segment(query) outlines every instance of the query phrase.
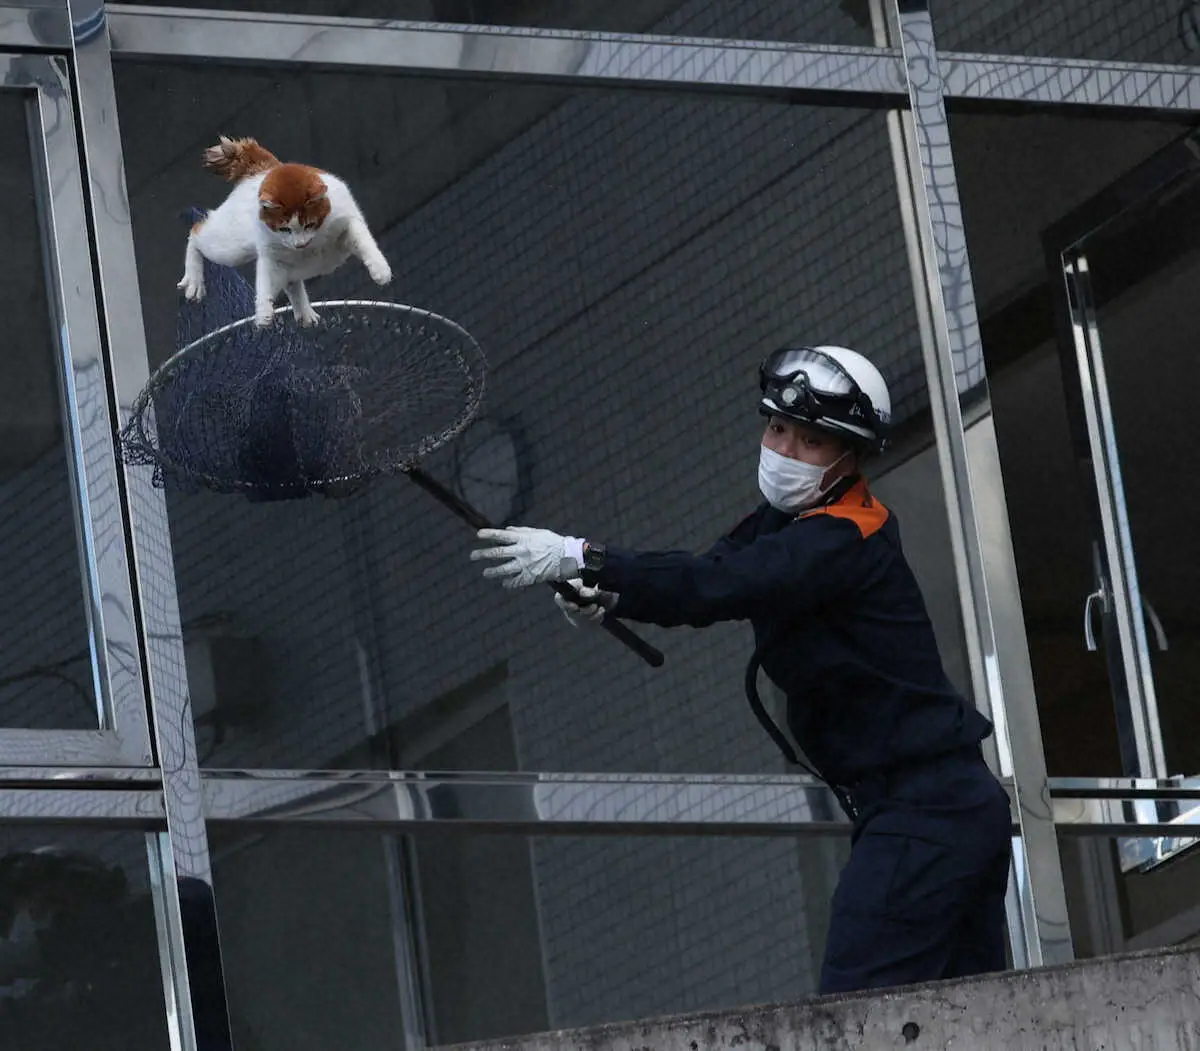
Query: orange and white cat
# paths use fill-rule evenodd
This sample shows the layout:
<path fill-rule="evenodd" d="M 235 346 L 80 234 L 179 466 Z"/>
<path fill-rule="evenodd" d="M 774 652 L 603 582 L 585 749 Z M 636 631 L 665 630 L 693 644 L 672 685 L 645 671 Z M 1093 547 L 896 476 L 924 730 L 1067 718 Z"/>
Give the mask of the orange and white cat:
<path fill-rule="evenodd" d="M 201 300 L 205 294 L 203 258 L 225 266 L 240 266 L 255 261 L 255 325 L 266 328 L 273 322 L 275 298 L 286 291 L 297 322 L 309 326 L 320 320 L 309 301 L 305 280 L 333 272 L 352 255 L 361 259 L 374 282 L 384 286 L 393 275 L 346 183 L 334 175 L 309 165 L 282 162 L 252 138 L 232 139 L 222 136 L 219 143 L 204 152 L 204 166 L 236 184 L 224 202 L 192 227 L 187 244 L 184 275 L 178 286 L 189 300 Z"/>

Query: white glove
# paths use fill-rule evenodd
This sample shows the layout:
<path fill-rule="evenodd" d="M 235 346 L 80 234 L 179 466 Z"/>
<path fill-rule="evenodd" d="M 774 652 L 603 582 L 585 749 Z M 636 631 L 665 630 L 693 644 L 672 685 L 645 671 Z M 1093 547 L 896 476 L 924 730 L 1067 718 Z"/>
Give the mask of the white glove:
<path fill-rule="evenodd" d="M 614 607 L 618 597 L 616 593 L 601 590 L 597 588 L 584 586 L 581 578 L 574 578 L 567 581 L 568 585 L 576 591 L 586 604 L 579 604 L 572 602 L 556 592 L 553 600 L 571 625 L 577 627 L 583 624 L 599 624 L 603 621 L 606 610 Z"/>
<path fill-rule="evenodd" d="M 565 536 L 546 530 L 527 527 L 508 527 L 501 529 L 482 529 L 477 532 L 478 539 L 495 541 L 502 546 L 472 550 L 470 557 L 472 561 L 487 559 L 496 563 L 483 570 L 484 578 L 503 578 L 504 587 L 514 589 L 547 582 L 562 581 L 578 576 L 582 567 L 582 539 Z"/>

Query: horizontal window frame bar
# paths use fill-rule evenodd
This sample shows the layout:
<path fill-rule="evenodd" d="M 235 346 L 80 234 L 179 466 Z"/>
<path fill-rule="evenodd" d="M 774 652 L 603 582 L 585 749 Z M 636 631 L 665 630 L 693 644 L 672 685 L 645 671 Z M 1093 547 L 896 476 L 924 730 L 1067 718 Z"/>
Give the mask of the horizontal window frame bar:
<path fill-rule="evenodd" d="M 453 826 L 476 831 L 532 832 L 537 834 L 810 835 L 848 834 L 851 828 L 829 787 L 807 775 L 695 775 L 268 770 L 212 770 L 201 776 L 206 820 L 212 823 L 406 829 Z M 153 830 L 164 822 L 160 771 L 131 769 L 0 767 L 0 824 L 60 821 L 71 823 L 122 824 Z M 1158 780 L 1122 778 L 1057 778 L 1049 782 L 1056 828 L 1063 835 L 1186 836 L 1189 828 L 1200 828 L 1200 778 Z"/>
<path fill-rule="evenodd" d="M 881 48 L 674 37 L 561 30 L 281 15 L 109 4 L 107 9 L 113 54 L 125 59 L 166 59 L 371 70 L 410 74 L 430 74 L 700 90 L 809 97 L 832 104 L 895 107 L 906 102 L 904 74 L 898 51 Z"/>
<path fill-rule="evenodd" d="M 8 2 L 0 0 L 0 48 L 28 52 L 48 51 L 63 52 L 70 51 L 72 44 L 72 28 L 65 2 L 54 4 L 50 3 Z"/>
<path fill-rule="evenodd" d="M 107 6 L 114 55 L 130 58 L 369 69 L 412 74 L 435 74 L 697 89 L 797 95 L 818 103 L 896 108 L 908 105 L 901 57 L 896 49 L 645 34 L 290 15 L 114 4 Z M 1103 60 L 940 51 L 947 99 L 1177 112 L 1200 111 L 1200 68 Z"/>
<path fill-rule="evenodd" d="M 56 787 L 40 786 L 18 788 L 0 787 L 0 826 L 61 825 L 76 827 L 129 828 L 149 832 L 163 831 L 167 827 L 162 789 L 108 788 L 93 787 L 71 791 Z"/>
<path fill-rule="evenodd" d="M 997 103 L 1099 108 L 1105 110 L 1172 112 L 1183 113 L 1200 111 L 1200 67 L 1085 59 L 981 54 L 945 51 L 938 53 L 947 99 Z"/>

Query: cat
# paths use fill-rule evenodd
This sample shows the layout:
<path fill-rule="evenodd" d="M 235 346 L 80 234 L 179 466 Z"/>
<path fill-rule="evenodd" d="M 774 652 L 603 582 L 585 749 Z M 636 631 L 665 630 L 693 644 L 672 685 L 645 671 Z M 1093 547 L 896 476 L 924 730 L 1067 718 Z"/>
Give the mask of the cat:
<path fill-rule="evenodd" d="M 353 254 L 362 260 L 371 278 L 381 286 L 391 281 L 392 273 L 347 185 L 335 175 L 309 165 L 283 162 L 252 138 L 231 139 L 222 135 L 218 144 L 204 151 L 204 166 L 236 184 L 224 201 L 191 228 L 187 244 L 184 275 L 177 286 L 189 300 L 198 301 L 205 295 L 203 259 L 234 268 L 255 261 L 255 325 L 263 329 L 273 324 L 275 299 L 285 290 L 297 322 L 307 327 L 320 321 L 308 298 L 305 280 L 333 272 Z"/>

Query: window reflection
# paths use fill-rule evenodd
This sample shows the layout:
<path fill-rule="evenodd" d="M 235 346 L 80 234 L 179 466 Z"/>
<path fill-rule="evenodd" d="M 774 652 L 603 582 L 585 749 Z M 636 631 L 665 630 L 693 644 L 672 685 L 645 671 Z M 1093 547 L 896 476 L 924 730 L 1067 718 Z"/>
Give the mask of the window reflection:
<path fill-rule="evenodd" d="M 243 830 L 221 825 L 210 831 L 230 1005 L 237 1046 L 319 1051 L 330 1046 L 389 1047 L 412 1021 L 400 1014 L 398 988 L 406 988 L 422 1013 L 418 1026 L 434 1046 L 687 1012 L 797 999 L 813 991 L 823 948 L 829 892 L 848 845 L 843 838 L 627 836 L 538 836 L 444 829 L 393 839 L 364 830 Z"/>
<path fill-rule="evenodd" d="M 4 615 L 0 632 L 0 728 L 49 729 L 95 728 L 98 720 L 71 483 L 68 468 L 62 388 L 45 275 L 39 212 L 49 206 L 36 199 L 26 92 L 0 91 L 0 197 L 4 202 L 5 250 L 0 255 L 0 315 L 4 320 L 3 354 L 0 358 L 0 526 L 0 577 L 4 582 Z"/>
<path fill-rule="evenodd" d="M 1127 0 L 1121 3 L 1096 3 L 1092 0 L 1057 0 L 1053 3 L 1023 3 L 1018 0 L 933 0 L 931 6 L 938 47 L 954 50 L 1006 54 L 1118 60 L 1122 61 L 1194 65 L 1200 52 L 1200 30 L 1194 5 L 1161 3 L 1156 0 Z"/>
<path fill-rule="evenodd" d="M 301 70 L 273 71 L 134 63 L 116 67 L 144 319 L 153 364 L 174 351 L 184 305 L 178 291 L 190 207 L 214 207 L 228 189 L 199 163 L 220 134 L 253 135 L 280 158 L 324 165 L 349 184 L 396 276 L 382 292 L 356 262 L 310 284 L 313 298 L 388 296 L 452 317 L 479 339 L 490 365 L 482 418 L 462 438 L 422 463 L 441 482 L 484 503 L 489 513 L 637 546 L 706 548 L 757 503 L 756 368 L 766 350 L 795 339 L 833 340 L 868 352 L 886 373 L 899 426 L 895 455 L 874 465 L 874 477 L 905 527 L 948 665 L 965 688 L 964 646 L 904 240 L 883 113 L 729 97 Z M 237 497 L 167 489 L 170 526 L 202 762 L 227 767 L 405 766 L 482 724 L 501 734 L 492 751 L 522 769 L 754 772 L 781 765 L 741 695 L 749 635 L 744 624 L 721 624 L 704 632 L 645 630 L 668 661 L 655 675 L 605 636 L 572 631 L 546 596 L 497 594 L 468 560 L 471 531 L 412 485 L 386 479 L 348 498 L 252 503 Z M 448 762 L 469 750 L 443 749 Z"/>
<path fill-rule="evenodd" d="M 41 836 L 16 831 L 0 834 L 0 1028 L 4 1046 L 25 1051 L 56 1051 L 73 1046 L 102 1051 L 126 1051 L 131 1047 L 166 1050 L 169 1046 L 153 909 L 146 878 L 146 855 L 142 837 L 138 834 L 65 832 Z"/>

